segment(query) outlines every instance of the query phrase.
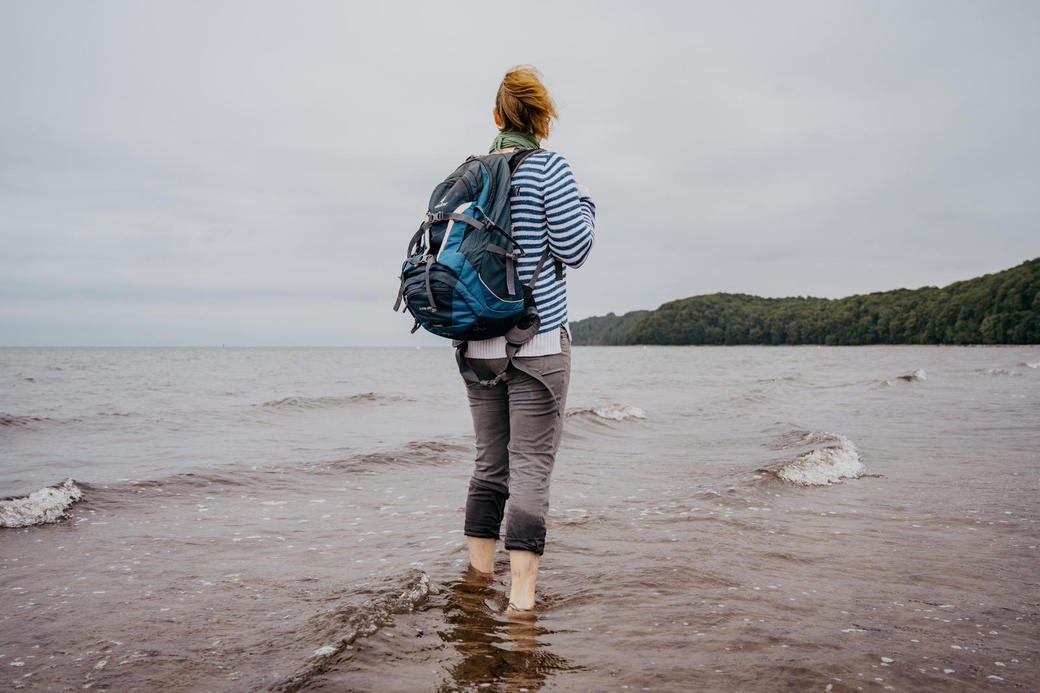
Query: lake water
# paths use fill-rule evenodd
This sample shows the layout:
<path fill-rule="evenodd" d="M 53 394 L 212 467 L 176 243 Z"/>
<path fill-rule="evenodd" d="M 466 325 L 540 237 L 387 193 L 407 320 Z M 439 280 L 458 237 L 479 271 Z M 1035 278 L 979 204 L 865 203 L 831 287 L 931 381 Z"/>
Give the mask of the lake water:
<path fill-rule="evenodd" d="M 555 471 L 536 619 L 507 619 L 508 568 L 504 552 L 490 584 L 469 576 L 461 521 L 473 447 L 465 393 L 447 349 L 0 349 L 0 498 L 0 628 L 0 687 L 33 690 L 501 690 L 705 690 L 1035 690 L 1040 687 L 1040 348 L 858 347 L 576 347 L 564 437 Z"/>

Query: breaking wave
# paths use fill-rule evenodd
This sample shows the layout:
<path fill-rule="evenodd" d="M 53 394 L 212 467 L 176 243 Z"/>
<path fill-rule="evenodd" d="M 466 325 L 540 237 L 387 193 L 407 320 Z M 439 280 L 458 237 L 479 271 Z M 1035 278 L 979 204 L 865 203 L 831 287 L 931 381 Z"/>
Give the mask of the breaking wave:
<path fill-rule="evenodd" d="M 81 490 L 70 477 L 59 484 L 38 490 L 25 497 L 0 500 L 0 527 L 13 528 L 56 522 L 63 518 L 69 507 L 84 496 Z"/>
<path fill-rule="evenodd" d="M 866 470 L 854 443 L 843 435 L 824 432 L 793 431 L 779 437 L 770 447 L 777 449 L 801 448 L 802 452 L 792 459 L 788 459 L 772 468 L 759 470 L 773 475 L 788 482 L 803 486 L 824 486 L 863 476 Z"/>
<path fill-rule="evenodd" d="M 331 408 L 355 404 L 376 403 L 380 404 L 415 401 L 405 396 L 380 394 L 373 392 L 368 392 L 348 396 L 290 397 L 265 402 L 260 406 L 267 407 L 277 407 L 311 409 L 324 408 Z"/>
<path fill-rule="evenodd" d="M 614 404 L 598 407 L 591 407 L 570 409 L 566 411 L 565 416 L 570 417 L 592 418 L 613 421 L 622 421 L 636 419 L 646 419 L 646 413 L 641 408 L 622 404 Z"/>
<path fill-rule="evenodd" d="M 1040 362 L 1024 362 L 1019 365 L 1022 365 L 1031 369 L 1035 369 L 1040 368 Z"/>

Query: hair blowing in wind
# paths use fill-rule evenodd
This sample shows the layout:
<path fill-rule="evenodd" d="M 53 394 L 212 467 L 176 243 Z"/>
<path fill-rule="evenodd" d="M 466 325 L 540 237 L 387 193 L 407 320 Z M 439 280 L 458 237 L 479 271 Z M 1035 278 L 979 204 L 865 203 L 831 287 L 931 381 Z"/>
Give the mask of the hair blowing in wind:
<path fill-rule="evenodd" d="M 501 121 L 500 129 L 504 131 L 513 130 L 530 134 L 540 140 L 548 137 L 551 121 L 558 117 L 555 104 L 541 80 L 541 75 L 537 69 L 528 65 L 521 65 L 510 68 L 505 75 L 497 93 L 495 106 Z"/>

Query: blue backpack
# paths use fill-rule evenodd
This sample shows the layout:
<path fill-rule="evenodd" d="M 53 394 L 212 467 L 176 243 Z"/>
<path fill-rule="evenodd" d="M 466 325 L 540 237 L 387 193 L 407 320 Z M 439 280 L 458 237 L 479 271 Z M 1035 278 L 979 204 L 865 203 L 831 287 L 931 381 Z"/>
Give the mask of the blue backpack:
<path fill-rule="evenodd" d="M 425 219 L 410 240 L 400 276 L 400 287 L 394 309 L 406 308 L 415 319 L 414 332 L 421 326 L 431 333 L 461 342 L 504 336 L 516 348 L 537 333 L 540 324 L 533 298 L 533 287 L 550 253 L 546 248 L 529 283 L 521 286 L 516 263 L 525 252 L 513 238 L 510 212 L 511 176 L 522 161 L 540 149 L 521 149 L 511 152 L 470 157 L 433 190 Z M 555 260 L 558 279 L 563 272 Z"/>

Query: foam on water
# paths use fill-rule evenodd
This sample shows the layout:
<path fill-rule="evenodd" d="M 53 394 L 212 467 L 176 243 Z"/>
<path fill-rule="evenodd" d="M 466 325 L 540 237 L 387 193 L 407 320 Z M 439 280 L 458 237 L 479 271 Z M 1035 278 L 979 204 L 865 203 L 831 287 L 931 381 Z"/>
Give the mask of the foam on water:
<path fill-rule="evenodd" d="M 857 478 L 863 475 L 865 469 L 855 445 L 847 438 L 841 435 L 822 432 L 805 433 L 804 442 L 815 446 L 811 450 L 784 464 L 776 472 L 777 476 L 790 482 L 806 486 L 816 486 L 829 485 L 845 479 Z"/>
<path fill-rule="evenodd" d="M 72 504 L 82 498 L 82 492 L 70 477 L 59 484 L 38 490 L 25 497 L 0 501 L 0 527 L 15 528 L 59 521 Z"/>
<path fill-rule="evenodd" d="M 622 404 L 614 404 L 605 406 L 570 409 L 566 413 L 566 417 L 586 416 L 590 416 L 601 419 L 613 421 L 622 421 L 634 419 L 647 419 L 645 411 L 638 407 Z"/>

